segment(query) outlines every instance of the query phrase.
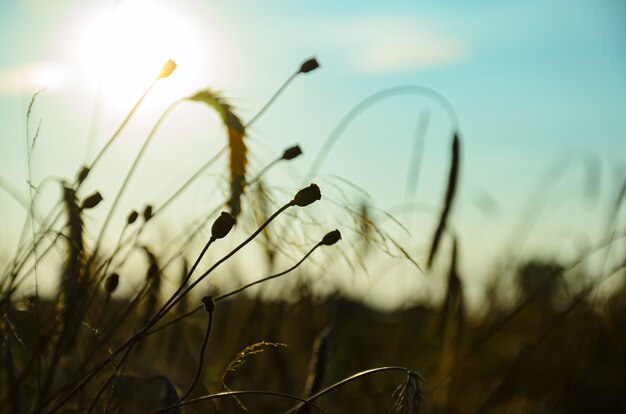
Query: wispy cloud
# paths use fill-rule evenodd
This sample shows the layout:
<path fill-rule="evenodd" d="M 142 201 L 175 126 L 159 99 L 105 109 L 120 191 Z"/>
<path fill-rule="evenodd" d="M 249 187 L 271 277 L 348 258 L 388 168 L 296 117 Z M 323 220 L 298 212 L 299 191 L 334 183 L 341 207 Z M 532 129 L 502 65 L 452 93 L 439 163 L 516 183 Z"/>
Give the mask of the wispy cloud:
<path fill-rule="evenodd" d="M 445 30 L 433 20 L 401 17 L 369 17 L 356 20 L 345 21 L 330 28 L 331 35 L 336 42 L 343 43 L 348 49 L 348 55 L 358 68 L 365 71 L 378 73 L 393 72 L 404 72 L 418 70 L 453 63 L 461 60 L 469 54 L 469 45 L 463 40 L 445 32 Z"/>
<path fill-rule="evenodd" d="M 46 88 L 56 89 L 64 84 L 65 78 L 64 70 L 60 65 L 51 63 L 37 63 L 28 65 L 9 67 L 11 68 L 0 69 L 0 95 L 12 95 L 31 94 L 39 90 Z"/>

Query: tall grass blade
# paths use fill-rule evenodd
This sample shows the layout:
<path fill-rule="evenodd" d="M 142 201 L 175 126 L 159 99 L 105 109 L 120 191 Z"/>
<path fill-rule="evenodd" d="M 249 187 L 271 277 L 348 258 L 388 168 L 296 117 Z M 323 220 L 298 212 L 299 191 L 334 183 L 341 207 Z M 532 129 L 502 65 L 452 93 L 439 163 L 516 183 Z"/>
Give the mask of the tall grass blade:
<path fill-rule="evenodd" d="M 440 218 L 432 239 L 431 247 L 426 267 L 431 268 L 433 262 L 440 244 L 441 238 L 445 230 L 456 192 L 458 181 L 460 162 L 460 141 L 458 133 L 455 133 L 452 141 L 451 162 L 446 193 L 444 201 L 444 205 L 441 212 Z"/>

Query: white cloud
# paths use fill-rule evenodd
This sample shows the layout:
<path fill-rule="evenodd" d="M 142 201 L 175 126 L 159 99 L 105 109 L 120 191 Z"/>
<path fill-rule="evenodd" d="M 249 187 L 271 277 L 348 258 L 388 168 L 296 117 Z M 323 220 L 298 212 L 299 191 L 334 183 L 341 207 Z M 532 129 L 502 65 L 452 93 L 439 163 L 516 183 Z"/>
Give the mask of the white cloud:
<path fill-rule="evenodd" d="M 342 43 L 348 48 L 348 55 L 361 70 L 378 73 L 412 71 L 453 63 L 461 60 L 468 55 L 469 48 L 466 42 L 451 35 L 443 33 L 443 29 L 437 25 L 434 21 L 422 19 L 379 17 L 373 17 L 352 21 L 344 22 L 330 29 L 330 33 L 335 41 Z"/>

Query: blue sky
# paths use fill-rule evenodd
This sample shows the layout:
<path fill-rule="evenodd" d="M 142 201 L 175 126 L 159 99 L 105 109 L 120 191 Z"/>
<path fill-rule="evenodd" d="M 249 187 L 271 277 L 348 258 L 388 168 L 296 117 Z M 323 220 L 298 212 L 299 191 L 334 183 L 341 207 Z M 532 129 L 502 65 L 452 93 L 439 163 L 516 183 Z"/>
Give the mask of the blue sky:
<path fill-rule="evenodd" d="M 249 118 L 304 59 L 315 54 L 323 68 L 296 80 L 266 115 L 250 130 L 252 167 L 258 169 L 286 146 L 299 142 L 306 153 L 290 170 L 277 168 L 270 179 L 294 189 L 334 125 L 358 102 L 381 89 L 402 85 L 422 85 L 437 90 L 453 104 L 460 120 L 463 149 L 462 182 L 453 220 L 461 238 L 468 273 L 481 274 L 506 249 L 528 210 L 545 202 L 532 199 L 546 189 L 545 204 L 527 245 L 528 254 L 560 255 L 564 249 L 578 249 L 596 239 L 617 186 L 626 175 L 626 3 L 618 0 L 584 1 L 495 1 L 418 3 L 413 1 L 307 2 L 182 0 L 152 2 L 174 12 L 195 40 L 196 68 L 184 68 L 183 61 L 171 82 L 156 89 L 128 131 L 128 137 L 144 135 L 170 98 L 208 86 L 224 91 L 244 120 Z M 35 115 L 42 120 L 41 148 L 34 154 L 35 182 L 50 174 L 71 178 L 80 162 L 91 157 L 133 103 L 116 95 L 96 94 L 95 84 L 84 81 L 75 66 L 76 54 L 88 53 L 76 46 L 100 13 L 112 10 L 114 2 L 51 0 L 44 6 L 33 0 L 0 3 L 0 177 L 25 193 L 24 114 L 32 93 L 44 85 L 29 81 L 29 74 L 42 66 L 58 71 L 63 83 L 46 89 L 37 105 Z M 405 182 L 416 123 L 424 110 L 431 114 L 416 201 L 438 207 L 445 187 L 451 125 L 440 105 L 424 97 L 406 96 L 388 99 L 366 111 L 343 135 L 321 170 L 320 183 L 337 174 L 366 188 L 377 206 L 388 210 L 406 200 Z M 201 108 L 185 104 L 164 127 L 143 171 L 155 179 L 131 190 L 125 207 L 132 207 L 149 197 L 156 203 L 186 173 L 221 146 L 216 121 Z M 7 249 L 24 213 L 3 193 L 0 197 L 1 246 Z M 414 237 L 407 241 L 418 258 L 424 258 L 434 218 L 417 216 L 410 224 Z M 127 164 L 139 141 L 128 138 L 107 161 L 109 182 L 102 191 L 115 192 L 117 166 Z M 584 199 L 585 168 L 591 159 L 601 167 L 597 201 Z M 194 215 L 207 197 L 197 186 L 191 195 L 193 207 L 181 214 Z M 564 159 L 571 160 L 562 176 L 552 185 L 547 173 Z M 497 207 L 495 215 L 484 212 L 484 199 Z M 180 26 L 165 25 L 163 33 Z M 328 217 L 328 226 L 339 225 Z"/>

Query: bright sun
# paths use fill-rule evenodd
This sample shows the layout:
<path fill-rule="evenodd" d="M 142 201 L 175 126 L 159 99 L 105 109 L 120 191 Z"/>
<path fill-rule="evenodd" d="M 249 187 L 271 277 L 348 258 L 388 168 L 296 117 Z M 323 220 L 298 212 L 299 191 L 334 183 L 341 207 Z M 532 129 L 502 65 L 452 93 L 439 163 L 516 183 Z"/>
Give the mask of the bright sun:
<path fill-rule="evenodd" d="M 81 73 L 89 80 L 100 85 L 103 94 L 117 103 L 126 104 L 135 100 L 158 75 L 165 62 L 169 59 L 176 61 L 180 68 L 192 69 L 202 67 L 201 59 L 206 53 L 201 50 L 198 38 L 184 21 L 177 16 L 175 11 L 153 2 L 137 1 L 124 2 L 108 14 L 95 19 L 82 36 L 78 48 L 78 58 Z"/>

